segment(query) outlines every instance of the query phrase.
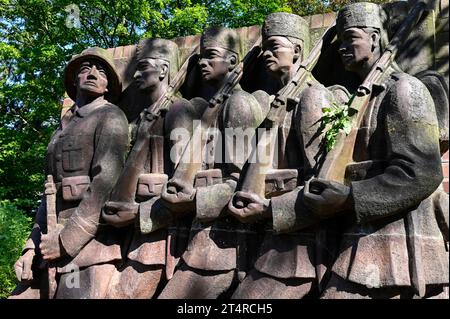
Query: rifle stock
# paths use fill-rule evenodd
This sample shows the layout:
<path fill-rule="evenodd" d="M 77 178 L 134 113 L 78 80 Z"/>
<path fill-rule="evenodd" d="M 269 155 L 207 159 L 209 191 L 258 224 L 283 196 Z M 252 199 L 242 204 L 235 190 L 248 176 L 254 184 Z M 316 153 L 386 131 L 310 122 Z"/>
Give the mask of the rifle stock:
<path fill-rule="evenodd" d="M 46 220 L 47 224 L 47 234 L 56 231 L 57 227 L 56 202 L 56 186 L 53 179 L 53 175 L 48 175 L 47 178 L 45 187 L 46 203 L 46 210 L 47 216 Z M 48 295 L 49 299 L 53 299 L 56 292 L 57 285 L 56 276 L 56 267 L 48 263 Z"/>

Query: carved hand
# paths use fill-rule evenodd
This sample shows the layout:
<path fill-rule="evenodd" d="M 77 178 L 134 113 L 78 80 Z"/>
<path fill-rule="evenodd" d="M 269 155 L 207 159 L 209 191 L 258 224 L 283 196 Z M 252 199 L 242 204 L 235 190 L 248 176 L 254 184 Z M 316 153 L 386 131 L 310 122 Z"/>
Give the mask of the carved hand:
<path fill-rule="evenodd" d="M 59 237 L 62 227 L 58 227 L 57 229 L 46 234 L 42 234 L 41 237 L 40 249 L 44 260 L 48 261 L 56 259 L 60 257 L 64 254 L 64 250 L 60 242 Z"/>
<path fill-rule="evenodd" d="M 180 180 L 175 179 L 170 181 L 164 185 L 161 196 L 164 205 L 172 211 L 176 213 L 190 212 L 195 210 L 195 201 L 196 189 L 191 185 Z"/>
<path fill-rule="evenodd" d="M 334 216 L 335 214 L 350 208 L 351 202 L 351 190 L 348 186 L 335 182 L 322 179 L 314 179 L 305 184 L 303 195 L 304 202 L 311 210 L 322 218 L 326 218 Z"/>
<path fill-rule="evenodd" d="M 270 200 L 262 198 L 257 194 L 239 191 L 234 194 L 228 205 L 228 209 L 231 215 L 235 217 L 243 223 L 253 223 L 263 219 L 271 218 Z"/>
<path fill-rule="evenodd" d="M 14 271 L 15 269 L 16 276 L 19 281 L 29 281 L 33 280 L 32 264 L 35 253 L 34 249 L 28 249 L 16 262 L 14 266 Z"/>
<path fill-rule="evenodd" d="M 102 212 L 102 217 L 105 222 L 117 228 L 124 227 L 133 223 L 137 217 L 139 206 L 140 205 L 136 203 L 118 202 L 110 201 L 106 202 Z"/>

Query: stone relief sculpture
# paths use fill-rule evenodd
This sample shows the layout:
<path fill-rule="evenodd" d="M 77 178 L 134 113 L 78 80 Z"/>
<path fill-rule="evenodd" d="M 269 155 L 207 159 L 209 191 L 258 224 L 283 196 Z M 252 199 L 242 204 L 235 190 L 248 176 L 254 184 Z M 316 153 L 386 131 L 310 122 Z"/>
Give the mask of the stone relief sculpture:
<path fill-rule="evenodd" d="M 314 42 L 306 19 L 290 13 L 274 13 L 266 16 L 259 39 L 249 45 L 236 30 L 218 26 L 204 30 L 198 45 L 191 48 L 180 67 L 181 48 L 173 40 L 145 39 L 137 43 L 132 86 L 125 98 L 118 73 L 108 51 L 93 47 L 72 58 L 65 70 L 65 88 L 75 105 L 65 113 L 48 146 L 45 190 L 32 232 L 15 267 L 19 283 L 10 298 L 294 298 L 348 299 L 353 298 L 448 298 L 448 248 L 449 218 L 448 195 L 442 188 L 441 156 L 448 148 L 448 84 L 442 75 L 432 70 L 410 71 L 406 45 L 425 15 L 425 5 L 418 1 L 402 19 L 388 21 L 389 7 L 365 2 L 346 5 L 338 12 L 336 21 Z M 74 288 L 73 276 L 77 276 L 79 284 Z M 323 59 L 339 55 L 333 62 Z M 265 73 L 269 78 L 256 78 Z"/>

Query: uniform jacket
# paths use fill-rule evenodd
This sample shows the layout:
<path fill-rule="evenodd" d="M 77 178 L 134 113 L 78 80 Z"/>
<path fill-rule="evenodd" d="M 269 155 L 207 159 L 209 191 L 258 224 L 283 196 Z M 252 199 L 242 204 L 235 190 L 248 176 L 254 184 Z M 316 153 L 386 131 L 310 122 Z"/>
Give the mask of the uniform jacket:
<path fill-rule="evenodd" d="M 231 161 L 222 164 L 216 159 L 213 167 L 222 169 L 223 183 L 197 188 L 196 199 L 196 215 L 191 228 L 190 238 L 187 249 L 182 257 L 188 266 L 203 270 L 230 270 L 235 269 L 244 270 L 249 268 L 259 240 L 255 229 L 242 224 L 226 214 L 225 209 L 235 190 L 238 177 L 246 158 L 240 164 L 232 156 Z M 244 91 L 238 86 L 224 104 L 217 126 L 223 135 L 225 128 L 255 129 L 262 122 L 264 115 L 260 101 L 264 104 L 264 99 L 269 97 L 260 91 L 250 94 Z M 226 147 L 219 144 L 215 147 Z"/>
<path fill-rule="evenodd" d="M 277 278 L 316 278 L 316 268 L 329 266 L 334 246 L 327 244 L 326 226 L 305 228 L 300 232 L 289 226 L 295 219 L 295 211 L 301 209 L 297 201 L 298 191 L 293 191 L 282 195 L 271 198 L 272 222 L 267 224 L 266 234 L 255 265 L 255 269 L 261 272 Z M 298 97 L 299 101 L 295 110 L 290 110 L 286 115 L 284 123 L 279 130 L 279 143 L 280 147 L 278 168 L 293 168 L 299 171 L 298 184 L 302 185 L 316 169 L 320 161 L 321 137 L 319 133 L 322 108 L 330 105 L 335 100 L 331 92 L 319 83 L 311 76 L 304 89 Z"/>
<path fill-rule="evenodd" d="M 120 250 L 117 239 L 110 235 L 115 230 L 100 223 L 101 209 L 117 179 L 124 164 L 128 143 L 127 121 L 123 112 L 116 106 L 104 100 L 97 100 L 78 109 L 75 105 L 63 116 L 60 126 L 53 135 L 47 149 L 46 164 L 46 174 L 53 175 L 57 190 L 56 208 L 58 223 L 63 226 L 60 236 L 60 240 L 67 254 L 56 262 L 60 271 L 65 271 L 61 268 L 71 262 L 81 267 L 112 261 L 120 258 Z M 39 247 L 39 232 L 46 232 L 46 202 L 44 197 L 38 210 L 36 218 L 36 222 L 25 248 Z"/>

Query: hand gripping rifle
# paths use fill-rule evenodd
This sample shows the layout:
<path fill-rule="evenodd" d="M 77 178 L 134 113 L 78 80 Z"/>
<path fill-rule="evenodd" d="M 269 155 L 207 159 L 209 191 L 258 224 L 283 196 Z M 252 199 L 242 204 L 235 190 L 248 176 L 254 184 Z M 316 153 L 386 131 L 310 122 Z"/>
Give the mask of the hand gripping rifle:
<path fill-rule="evenodd" d="M 57 227 L 56 202 L 56 186 L 53 179 L 53 175 L 48 175 L 47 180 L 45 184 L 46 206 L 47 220 L 47 235 L 51 232 L 56 231 Z M 56 267 L 51 265 L 49 261 L 48 266 L 48 295 L 49 299 L 53 299 L 56 292 L 57 285 L 56 276 Z"/>
<path fill-rule="evenodd" d="M 150 140 L 152 135 L 157 134 L 155 124 L 160 116 L 167 111 L 173 102 L 176 94 L 184 82 L 187 72 L 190 59 L 197 53 L 198 45 L 186 60 L 174 78 L 170 83 L 164 94 L 152 105 L 144 110 L 141 116 L 141 121 L 139 125 L 136 141 L 127 159 L 126 163 L 110 196 L 110 201 L 135 204 L 135 199 L 139 177 L 144 173 L 144 169 L 150 148 Z"/>
<path fill-rule="evenodd" d="M 326 30 L 321 38 L 311 51 L 307 59 L 302 62 L 299 58 L 294 67 L 298 69 L 292 79 L 277 93 L 266 118 L 261 127 L 266 129 L 257 146 L 254 151 L 257 156 L 250 157 L 257 161 L 249 164 L 242 180 L 241 190 L 259 195 L 262 199 L 266 197 L 266 188 L 265 183 L 268 175 L 278 175 L 283 179 L 283 175 L 297 178 L 297 171 L 292 169 L 284 170 L 274 170 L 273 174 L 271 171 L 273 164 L 274 154 L 278 128 L 283 122 L 287 111 L 287 105 L 290 103 L 299 103 L 298 97 L 304 88 L 313 68 L 319 59 L 324 43 L 329 43 L 334 37 L 336 32 L 335 23 Z M 245 204 L 239 201 L 235 203 L 232 198 L 232 202 L 238 209 L 245 207 Z M 280 191 L 284 185 L 279 185 Z M 268 160 L 264 160 L 266 155 Z M 283 181 L 277 181 L 278 183 Z"/>
<path fill-rule="evenodd" d="M 244 58 L 233 71 L 228 74 L 224 84 L 208 102 L 208 106 L 203 113 L 200 124 L 195 128 L 190 140 L 186 146 L 173 176 L 167 185 L 167 194 L 177 194 L 179 190 L 174 182 L 177 181 L 181 182 L 185 185 L 194 185 L 196 173 L 202 169 L 202 160 L 194 160 L 192 155 L 197 154 L 202 154 L 206 141 L 203 137 L 205 131 L 214 125 L 220 113 L 227 98 L 231 95 L 233 90 L 240 80 L 243 74 L 244 68 L 255 60 L 260 52 L 261 36 L 248 52 Z"/>

